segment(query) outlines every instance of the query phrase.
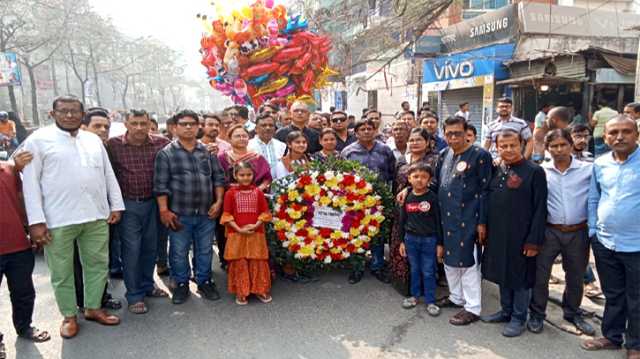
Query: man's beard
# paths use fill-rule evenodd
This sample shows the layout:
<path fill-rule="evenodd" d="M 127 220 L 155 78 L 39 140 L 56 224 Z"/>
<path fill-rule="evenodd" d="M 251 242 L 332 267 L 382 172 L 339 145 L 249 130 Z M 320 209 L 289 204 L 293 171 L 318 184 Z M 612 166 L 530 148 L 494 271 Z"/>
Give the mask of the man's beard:
<path fill-rule="evenodd" d="M 76 131 L 80 129 L 81 125 L 79 125 L 75 128 L 73 129 L 69 129 L 62 127 L 56 120 L 55 122 L 56 126 L 61 130 L 71 133 Z"/>

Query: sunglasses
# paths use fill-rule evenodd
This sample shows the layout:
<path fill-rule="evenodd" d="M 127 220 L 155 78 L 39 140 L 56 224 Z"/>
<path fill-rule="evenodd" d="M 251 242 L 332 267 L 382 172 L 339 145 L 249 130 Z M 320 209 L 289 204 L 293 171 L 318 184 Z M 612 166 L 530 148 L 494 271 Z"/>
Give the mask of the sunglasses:
<path fill-rule="evenodd" d="M 345 117 L 335 117 L 337 118 L 333 118 L 330 120 L 334 123 L 339 123 L 347 121 L 347 118 Z"/>

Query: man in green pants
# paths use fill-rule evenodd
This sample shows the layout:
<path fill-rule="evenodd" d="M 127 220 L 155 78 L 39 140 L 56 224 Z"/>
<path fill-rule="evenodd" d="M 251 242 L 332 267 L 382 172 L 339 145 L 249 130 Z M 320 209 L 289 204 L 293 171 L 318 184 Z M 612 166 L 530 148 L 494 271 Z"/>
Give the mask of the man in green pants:
<path fill-rule="evenodd" d="M 80 129 L 84 111 L 83 103 L 72 95 L 56 98 L 50 116 L 55 119 L 55 125 L 39 129 L 25 141 L 25 149 L 33 154 L 33 161 L 23 170 L 23 188 L 31 238 L 37 243 L 43 245 L 57 304 L 64 319 L 59 332 L 63 338 L 73 338 L 78 331 L 73 262 L 74 242 L 77 243 L 84 274 L 85 319 L 95 321 L 104 325 L 119 325 L 119 318 L 101 309 L 101 300 L 108 273 L 108 224 L 118 223 L 124 206 L 119 186 L 109 161 L 107 153 L 98 136 Z"/>

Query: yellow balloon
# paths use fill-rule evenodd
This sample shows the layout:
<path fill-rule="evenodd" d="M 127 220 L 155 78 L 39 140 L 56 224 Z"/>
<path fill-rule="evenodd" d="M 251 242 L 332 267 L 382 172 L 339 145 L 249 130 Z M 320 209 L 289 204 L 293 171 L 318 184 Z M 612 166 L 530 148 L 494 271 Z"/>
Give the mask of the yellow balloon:
<path fill-rule="evenodd" d="M 248 20 L 253 18 L 253 13 L 252 8 L 248 6 L 244 6 L 240 11 L 240 13 L 243 19 L 247 19 Z"/>
<path fill-rule="evenodd" d="M 250 63 L 258 63 L 263 62 L 268 59 L 274 56 L 282 47 L 278 46 L 273 46 L 275 47 L 270 47 L 259 50 L 250 55 L 249 60 Z"/>
<path fill-rule="evenodd" d="M 259 88 L 255 95 L 256 96 L 258 96 L 273 92 L 278 90 L 284 87 L 288 82 L 288 78 L 283 76 Z"/>

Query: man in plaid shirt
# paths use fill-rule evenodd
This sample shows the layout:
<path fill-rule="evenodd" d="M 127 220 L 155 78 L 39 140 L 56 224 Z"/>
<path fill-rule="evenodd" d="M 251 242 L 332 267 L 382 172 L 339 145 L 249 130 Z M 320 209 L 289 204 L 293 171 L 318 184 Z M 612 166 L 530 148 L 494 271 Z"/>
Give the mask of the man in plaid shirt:
<path fill-rule="evenodd" d="M 192 242 L 194 243 L 195 277 L 199 292 L 207 299 L 217 301 L 220 297 L 211 278 L 212 250 L 212 239 L 215 228 L 215 220 L 221 213 L 224 191 L 224 173 L 215 155 L 210 154 L 205 145 L 196 140 L 196 136 L 199 126 L 199 117 L 194 111 L 184 110 L 175 116 L 177 125 L 175 132 L 177 139 L 159 152 L 155 160 L 154 191 L 156 195 L 162 223 L 170 229 L 170 263 L 173 278 L 176 284 L 172 300 L 174 304 L 180 304 L 186 301 L 189 295 L 188 283 L 189 273 L 188 252 Z"/>
<path fill-rule="evenodd" d="M 131 110 L 127 115 L 125 125 L 127 129 L 126 134 L 108 139 L 108 149 L 114 171 L 121 188 L 126 209 L 118 226 L 123 268 L 123 277 L 126 289 L 126 298 L 131 312 L 135 314 L 144 314 L 148 310 L 144 301 L 144 297 L 168 297 L 167 293 L 155 286 L 153 275 L 157 250 L 159 222 L 158 217 L 158 208 L 153 193 L 154 161 L 158 152 L 171 141 L 163 137 L 150 134 L 151 123 L 148 113 L 143 110 Z"/>

